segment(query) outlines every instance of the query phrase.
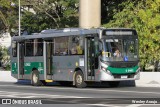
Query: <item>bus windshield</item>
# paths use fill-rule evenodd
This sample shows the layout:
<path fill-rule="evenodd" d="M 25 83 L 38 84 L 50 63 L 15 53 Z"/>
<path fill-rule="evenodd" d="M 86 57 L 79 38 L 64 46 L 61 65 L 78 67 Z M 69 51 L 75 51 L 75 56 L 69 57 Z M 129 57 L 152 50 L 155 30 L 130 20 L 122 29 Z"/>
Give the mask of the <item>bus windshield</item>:
<path fill-rule="evenodd" d="M 107 61 L 137 61 L 138 59 L 138 39 L 104 39 L 102 40 L 103 42 L 103 47 L 102 56 L 102 60 Z"/>

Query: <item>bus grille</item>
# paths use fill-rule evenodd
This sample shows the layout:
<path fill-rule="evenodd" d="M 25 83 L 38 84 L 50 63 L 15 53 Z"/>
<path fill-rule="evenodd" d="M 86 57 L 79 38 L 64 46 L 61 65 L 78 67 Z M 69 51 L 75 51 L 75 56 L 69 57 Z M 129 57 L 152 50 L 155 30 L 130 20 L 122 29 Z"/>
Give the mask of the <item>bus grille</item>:
<path fill-rule="evenodd" d="M 127 78 L 134 78 L 134 75 L 136 74 L 127 74 Z M 113 74 L 114 78 L 120 79 L 122 75 L 114 75 Z"/>

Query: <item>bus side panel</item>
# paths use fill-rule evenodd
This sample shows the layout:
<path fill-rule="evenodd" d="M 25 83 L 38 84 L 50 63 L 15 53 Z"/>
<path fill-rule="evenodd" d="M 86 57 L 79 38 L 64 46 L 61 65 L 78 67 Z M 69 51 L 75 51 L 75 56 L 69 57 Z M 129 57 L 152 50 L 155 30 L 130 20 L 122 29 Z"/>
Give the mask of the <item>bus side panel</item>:
<path fill-rule="evenodd" d="M 12 57 L 11 60 L 12 58 L 11 63 L 11 76 L 12 76 L 17 79 L 18 79 L 18 68 L 17 57 Z"/>
<path fill-rule="evenodd" d="M 36 68 L 39 72 L 40 80 L 44 80 L 44 63 L 43 56 L 35 56 L 33 57 L 25 57 L 24 60 L 24 79 L 31 79 L 32 71 L 33 68 Z"/>
<path fill-rule="evenodd" d="M 56 81 L 73 81 L 74 70 L 77 68 L 80 68 L 82 70 L 83 74 L 85 74 L 84 71 L 84 56 L 82 55 L 73 55 L 71 56 L 53 56 L 53 71 L 52 69 L 53 73 L 53 79 Z"/>

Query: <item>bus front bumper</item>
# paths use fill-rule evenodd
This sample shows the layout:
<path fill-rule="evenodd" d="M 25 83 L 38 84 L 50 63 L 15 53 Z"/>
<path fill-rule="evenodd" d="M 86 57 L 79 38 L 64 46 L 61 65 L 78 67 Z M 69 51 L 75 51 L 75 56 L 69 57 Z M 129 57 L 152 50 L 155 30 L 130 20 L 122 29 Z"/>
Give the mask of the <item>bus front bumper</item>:
<path fill-rule="evenodd" d="M 136 80 L 140 79 L 140 71 L 139 70 L 134 74 L 127 74 L 119 75 L 121 74 L 115 75 L 114 75 L 108 72 L 101 70 L 99 76 L 99 80 L 102 81 L 118 81 L 131 80 Z"/>

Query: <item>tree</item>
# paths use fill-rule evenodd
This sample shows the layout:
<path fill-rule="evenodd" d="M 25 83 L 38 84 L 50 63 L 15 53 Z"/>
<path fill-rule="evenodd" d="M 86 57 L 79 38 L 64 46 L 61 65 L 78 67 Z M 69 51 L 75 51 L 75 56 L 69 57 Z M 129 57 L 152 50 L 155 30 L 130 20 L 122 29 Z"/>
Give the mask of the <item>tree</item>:
<path fill-rule="evenodd" d="M 17 22 L 18 16 L 16 11 L 17 11 L 15 6 L 14 8 L 14 4 L 13 6 L 11 0 L 4 0 L 0 0 L 0 39 L 4 33 L 9 32 L 9 33 L 12 32 L 13 29 L 17 27 L 18 24 L 16 24 Z M 0 45 L 0 63 L 2 64 L 1 66 L 5 67 L 5 69 L 9 70 L 10 68 L 10 58 L 8 49 L 5 47 Z M 12 0 L 13 1 L 15 0 Z"/>
<path fill-rule="evenodd" d="M 0 62 L 1 66 L 5 68 L 6 70 L 10 70 L 10 59 L 9 52 L 7 48 L 3 46 L 4 47 L 0 46 Z"/>
<path fill-rule="evenodd" d="M 155 66 L 155 70 L 157 70 L 158 64 L 158 62 L 160 62 L 160 21 L 160 0 L 142 0 L 131 2 L 130 1 L 124 2 L 120 5 L 124 7 L 124 9 L 123 10 L 117 13 L 113 16 L 113 20 L 112 20 L 107 24 L 103 25 L 106 27 L 118 27 L 133 28 L 137 30 L 139 35 L 139 46 L 140 60 L 141 66 L 143 69 L 148 62 L 148 64 L 152 64 Z"/>
<path fill-rule="evenodd" d="M 78 0 L 20 0 L 21 4 L 21 25 L 22 30 L 28 30 L 29 32 L 30 33 L 39 32 L 44 29 L 56 28 L 71 27 L 78 27 Z M 0 3 L 0 31 L 4 32 L 8 31 L 7 32 L 11 33 L 12 36 L 18 34 L 18 14 L 19 4 L 18 0 L 1 0 Z"/>
<path fill-rule="evenodd" d="M 1 33 L 7 29 L 8 29 L 9 23 L 6 19 L 6 13 L 5 13 L 7 9 L 9 6 L 9 2 L 5 2 L 5 0 L 1 0 L 0 3 L 0 31 Z"/>
<path fill-rule="evenodd" d="M 22 28 L 26 30 L 30 33 L 36 32 L 40 32 L 41 30 L 48 29 L 70 27 L 78 27 L 78 0 L 42 0 L 36 1 L 38 0 L 29 0 L 33 2 L 25 2 L 24 5 L 22 6 L 26 6 L 25 4 L 30 4 L 30 7 L 33 9 L 33 12 L 29 12 L 28 10 L 23 10 L 22 21 Z"/>
<path fill-rule="evenodd" d="M 127 0 L 101 0 L 101 16 L 102 24 L 108 23 L 109 21 L 113 19 L 114 14 L 115 14 L 123 9 L 123 6 L 119 5 L 125 1 Z"/>
<path fill-rule="evenodd" d="M 16 0 L 12 0 L 13 2 L 12 2 L 9 0 L 5 1 L 7 0 L 1 0 L 0 3 L 0 31 L 2 35 L 4 32 L 11 32 L 13 31 L 17 28 L 18 24 L 17 22 L 18 18 L 17 11 L 17 7 L 13 4 L 14 2 Z"/>

